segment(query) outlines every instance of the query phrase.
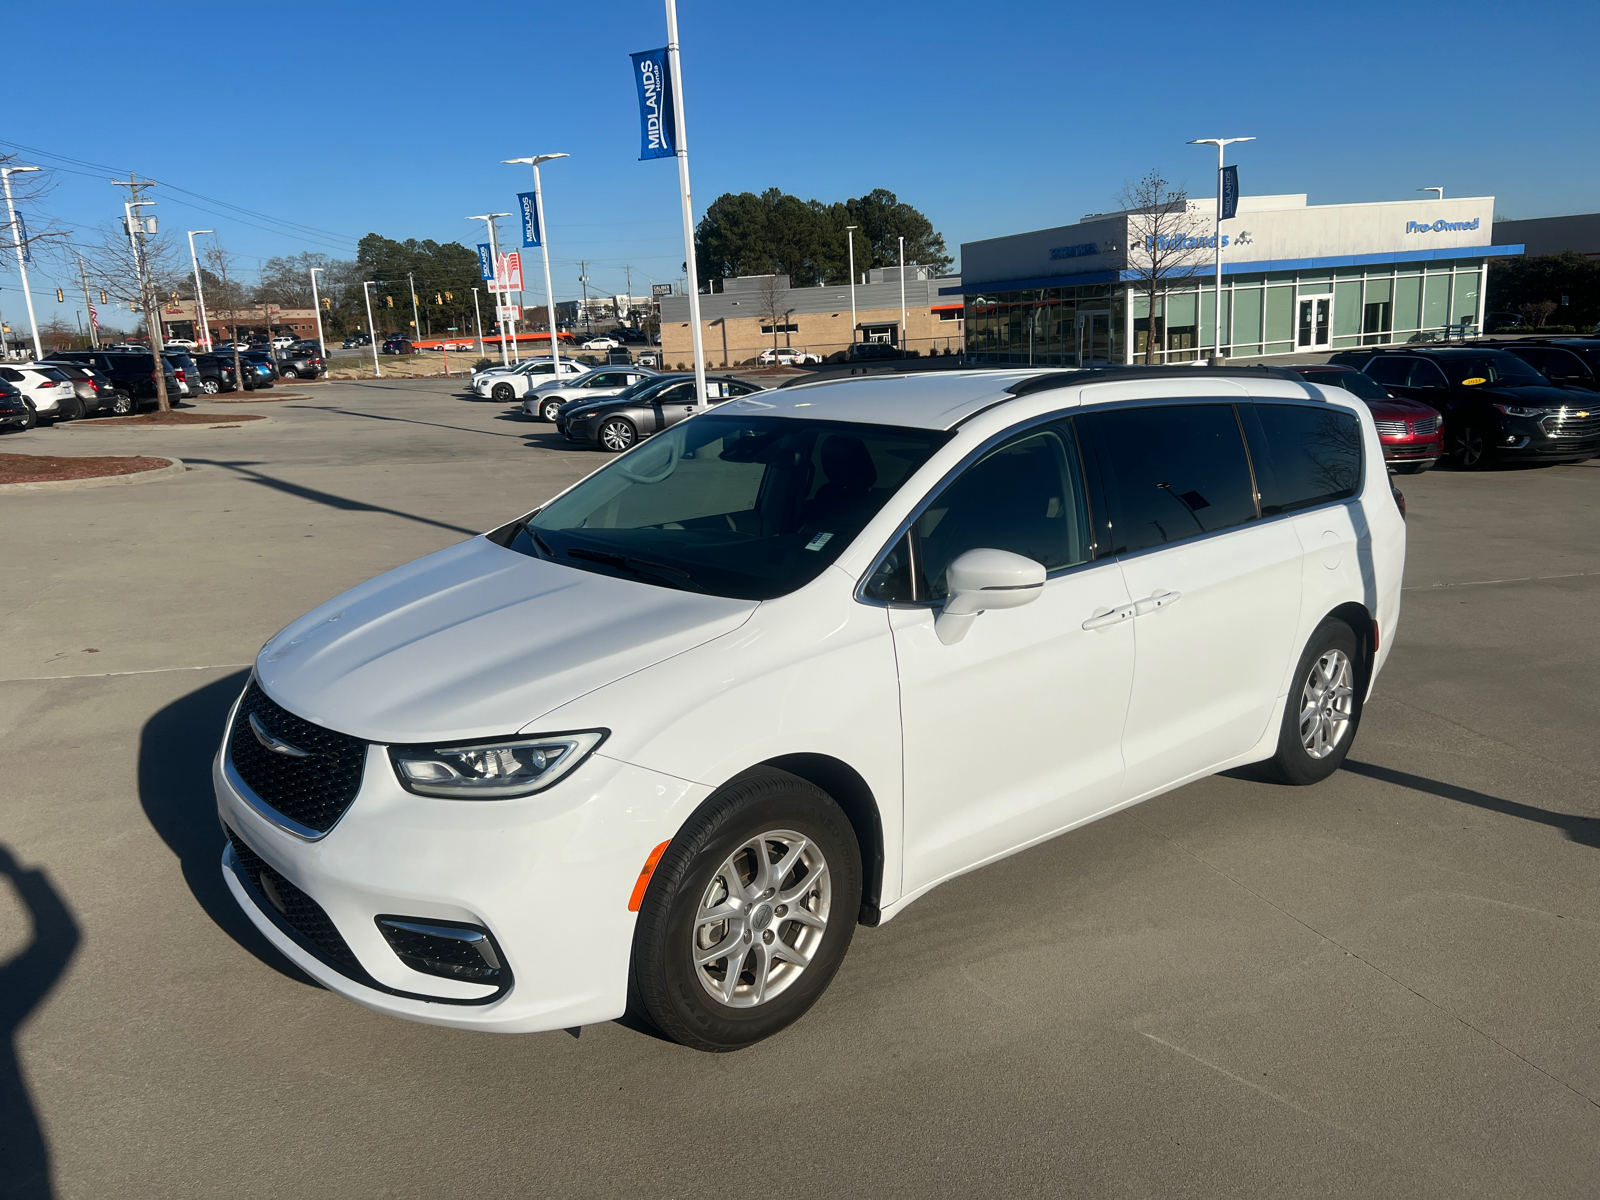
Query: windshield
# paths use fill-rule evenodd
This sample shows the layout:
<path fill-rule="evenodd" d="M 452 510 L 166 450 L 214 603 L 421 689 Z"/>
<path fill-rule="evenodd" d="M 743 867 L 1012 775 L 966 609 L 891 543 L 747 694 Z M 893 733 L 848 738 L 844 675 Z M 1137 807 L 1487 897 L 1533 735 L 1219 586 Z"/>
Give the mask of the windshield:
<path fill-rule="evenodd" d="M 601 470 L 515 528 L 509 548 L 571 567 L 636 579 L 646 583 L 740 599 L 763 600 L 787 594 L 818 576 L 844 549 L 913 471 L 952 435 L 947 432 L 850 423 L 716 413 L 681 422 Z"/>
<path fill-rule="evenodd" d="M 1468 380 L 1476 379 L 1484 383 L 1515 386 L 1548 385 L 1549 381 L 1545 376 L 1522 359 L 1508 352 L 1499 352 L 1480 356 L 1447 355 L 1438 359 L 1453 384 L 1462 384 Z"/>
<path fill-rule="evenodd" d="M 1347 370 L 1336 372 L 1318 372 L 1307 376 L 1311 382 L 1326 382 L 1341 387 L 1363 400 L 1383 400 L 1391 398 L 1387 388 L 1369 376 L 1354 370 Z"/>

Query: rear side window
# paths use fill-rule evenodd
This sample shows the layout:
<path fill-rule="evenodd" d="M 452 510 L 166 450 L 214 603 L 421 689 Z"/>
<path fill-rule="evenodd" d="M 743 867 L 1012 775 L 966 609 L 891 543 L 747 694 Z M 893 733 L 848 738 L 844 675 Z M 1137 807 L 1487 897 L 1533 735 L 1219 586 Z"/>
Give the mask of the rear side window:
<path fill-rule="evenodd" d="M 1251 472 L 1234 407 L 1230 403 L 1147 407 L 1085 413 L 1076 419 L 1094 441 L 1110 509 L 1109 536 L 1113 554 L 1131 553 L 1238 526 L 1258 517 Z"/>
<path fill-rule="evenodd" d="M 1406 386 L 1406 380 L 1409 373 L 1409 361 L 1395 356 L 1377 358 L 1366 366 L 1364 373 L 1380 383 L 1392 386 Z"/>
<path fill-rule="evenodd" d="M 1262 516 L 1273 516 L 1327 503 L 1345 500 L 1355 495 L 1361 483 L 1363 443 L 1359 421 L 1353 413 L 1336 407 L 1261 403 L 1253 404 L 1254 421 L 1249 421 L 1251 450 L 1260 489 Z"/>

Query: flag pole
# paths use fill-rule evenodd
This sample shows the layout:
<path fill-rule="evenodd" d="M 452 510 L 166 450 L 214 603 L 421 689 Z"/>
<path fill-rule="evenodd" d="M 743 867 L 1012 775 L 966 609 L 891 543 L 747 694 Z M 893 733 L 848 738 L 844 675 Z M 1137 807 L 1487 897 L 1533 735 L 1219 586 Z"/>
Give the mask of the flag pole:
<path fill-rule="evenodd" d="M 697 408 L 703 412 L 708 406 L 703 339 L 701 325 L 697 266 L 694 247 L 694 237 L 682 78 L 675 0 L 665 0 L 668 41 L 667 48 L 670 72 L 675 133 L 675 155 L 678 162 L 693 353 Z"/>

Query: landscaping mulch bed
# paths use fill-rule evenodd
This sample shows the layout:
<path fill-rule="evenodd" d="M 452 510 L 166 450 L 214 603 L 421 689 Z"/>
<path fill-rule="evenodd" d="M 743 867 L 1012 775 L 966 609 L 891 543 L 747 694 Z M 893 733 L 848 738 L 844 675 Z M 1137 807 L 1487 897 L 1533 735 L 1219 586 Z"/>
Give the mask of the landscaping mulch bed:
<path fill-rule="evenodd" d="M 114 456 L 75 457 L 46 455 L 0 454 L 0 485 L 84 479 L 133 474 L 167 467 L 171 460 L 163 457 L 135 456 L 128 457 Z"/>
<path fill-rule="evenodd" d="M 75 428 L 135 426 L 213 425 L 225 420 L 231 424 L 264 419 L 258 415 L 240 413 L 221 415 L 187 411 L 179 412 L 175 411 L 164 414 L 157 412 L 132 416 L 101 418 L 75 422 Z"/>

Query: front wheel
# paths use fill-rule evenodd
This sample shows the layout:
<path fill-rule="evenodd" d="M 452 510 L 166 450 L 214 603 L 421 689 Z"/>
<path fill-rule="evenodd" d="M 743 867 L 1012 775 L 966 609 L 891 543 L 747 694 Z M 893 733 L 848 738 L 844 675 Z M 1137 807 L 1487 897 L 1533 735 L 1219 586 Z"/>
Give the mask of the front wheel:
<path fill-rule="evenodd" d="M 551 423 L 555 422 L 560 408 L 564 402 L 559 400 L 553 400 L 545 403 L 541 411 L 542 419 Z"/>
<path fill-rule="evenodd" d="M 619 453 L 632 447 L 638 439 L 637 430 L 631 422 L 624 418 L 612 418 L 605 421 L 600 427 L 598 438 L 601 447 L 608 452 Z"/>
<path fill-rule="evenodd" d="M 1483 468 L 1488 462 L 1488 445 L 1483 429 L 1466 424 L 1456 427 L 1451 436 L 1450 445 L 1450 455 L 1452 463 L 1457 467 L 1464 470 L 1475 470 Z"/>
<path fill-rule="evenodd" d="M 860 850 L 849 820 L 828 794 L 795 776 L 776 771 L 748 777 L 706 802 L 671 842 L 653 874 L 640 909 L 633 950 L 634 997 L 647 1019 L 661 1032 L 689 1047 L 714 1052 L 740 1049 L 780 1031 L 803 1015 L 820 997 L 845 957 L 859 912 L 862 889 Z"/>
<path fill-rule="evenodd" d="M 135 403 L 130 393 L 117 391 L 112 404 L 112 413 L 117 416 L 132 415 L 136 410 Z"/>
<path fill-rule="evenodd" d="M 512 386 L 507 383 L 500 383 L 493 386 L 491 395 L 494 400 L 504 403 L 509 403 L 515 398 Z"/>
<path fill-rule="evenodd" d="M 1286 703 L 1277 752 L 1267 766 L 1284 784 L 1309 785 L 1327 778 L 1343 763 L 1356 734 L 1362 710 L 1360 691 L 1360 651 L 1356 635 L 1348 625 L 1337 619 L 1329 619 L 1316 629 L 1296 669 Z"/>

